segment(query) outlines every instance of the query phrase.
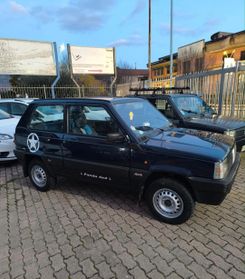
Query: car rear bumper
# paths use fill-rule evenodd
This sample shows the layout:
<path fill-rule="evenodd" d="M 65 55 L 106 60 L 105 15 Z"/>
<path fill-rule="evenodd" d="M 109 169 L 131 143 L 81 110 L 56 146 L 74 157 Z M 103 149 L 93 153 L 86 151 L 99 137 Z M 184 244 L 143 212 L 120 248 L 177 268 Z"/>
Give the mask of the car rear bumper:
<path fill-rule="evenodd" d="M 220 180 L 208 179 L 196 177 L 189 177 L 194 194 L 197 202 L 208 204 L 218 205 L 219 204 L 224 200 L 226 196 L 230 191 L 238 170 L 240 163 L 240 155 L 237 153 L 236 159 L 229 173 L 226 178 Z"/>

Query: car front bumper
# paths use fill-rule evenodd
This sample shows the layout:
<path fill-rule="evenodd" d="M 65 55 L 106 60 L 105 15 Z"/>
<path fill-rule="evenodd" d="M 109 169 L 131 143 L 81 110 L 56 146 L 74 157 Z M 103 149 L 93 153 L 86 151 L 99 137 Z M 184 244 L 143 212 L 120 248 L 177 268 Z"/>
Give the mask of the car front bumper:
<path fill-rule="evenodd" d="M 14 145 L 13 139 L 8 139 L 10 140 L 0 140 L 0 162 L 4 161 L 15 160 L 16 158 L 15 154 L 14 153 L 15 143 Z"/>
<path fill-rule="evenodd" d="M 195 196 L 196 201 L 201 203 L 217 205 L 221 203 L 225 198 L 226 196 L 230 191 L 238 170 L 240 163 L 240 155 L 237 153 L 236 159 L 229 173 L 226 177 L 226 178 L 218 180 L 212 179 L 208 179 L 196 177 L 189 177 L 189 180 L 191 184 L 193 192 Z"/>
<path fill-rule="evenodd" d="M 241 138 L 243 139 L 236 139 L 237 151 L 240 152 L 244 152 L 245 150 L 245 138 Z"/>

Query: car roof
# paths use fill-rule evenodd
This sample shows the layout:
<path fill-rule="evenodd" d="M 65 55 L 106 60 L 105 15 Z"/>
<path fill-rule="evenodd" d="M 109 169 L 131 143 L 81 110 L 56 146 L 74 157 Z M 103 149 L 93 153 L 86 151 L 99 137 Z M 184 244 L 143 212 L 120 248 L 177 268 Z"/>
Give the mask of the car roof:
<path fill-rule="evenodd" d="M 33 98 L 5 98 L 7 99 L 3 98 L 5 99 L 0 99 L 0 103 L 8 102 L 21 103 L 28 104 L 37 99 Z"/>
<path fill-rule="evenodd" d="M 42 99 L 34 100 L 33 104 L 46 104 L 46 103 L 50 104 L 54 103 L 55 104 L 74 103 L 84 102 L 103 103 L 112 103 L 116 104 L 117 103 L 121 103 L 132 102 L 132 98 L 122 97 L 86 97 L 84 98 L 68 98 L 50 99 Z M 140 98 L 134 97 L 133 99 L 136 101 L 142 101 L 142 99 Z"/>

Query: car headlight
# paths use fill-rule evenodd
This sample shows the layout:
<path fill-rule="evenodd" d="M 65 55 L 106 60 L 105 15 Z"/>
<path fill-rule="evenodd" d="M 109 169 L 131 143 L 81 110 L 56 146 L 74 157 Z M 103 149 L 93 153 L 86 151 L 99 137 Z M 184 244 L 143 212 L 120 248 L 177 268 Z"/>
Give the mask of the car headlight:
<path fill-rule="evenodd" d="M 214 168 L 214 179 L 223 179 L 225 176 L 227 172 L 228 168 L 228 163 L 227 159 L 222 162 L 216 162 Z"/>
<path fill-rule="evenodd" d="M 7 134 L 0 134 L 0 140 L 6 140 L 13 139 L 13 137 Z"/>
<path fill-rule="evenodd" d="M 233 130 L 227 130 L 229 131 L 225 131 L 225 135 L 232 136 L 230 137 L 235 137 L 235 131 Z"/>

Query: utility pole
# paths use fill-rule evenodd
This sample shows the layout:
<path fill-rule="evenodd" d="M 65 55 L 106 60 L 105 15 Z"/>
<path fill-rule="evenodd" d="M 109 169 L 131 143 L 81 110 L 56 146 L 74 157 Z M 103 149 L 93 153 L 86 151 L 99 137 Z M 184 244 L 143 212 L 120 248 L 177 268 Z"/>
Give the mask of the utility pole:
<path fill-rule="evenodd" d="M 149 22 L 148 39 L 148 74 L 149 88 L 151 85 L 151 0 L 149 0 Z"/>
<path fill-rule="evenodd" d="M 170 87 L 172 87 L 173 71 L 173 49 L 172 51 L 173 47 L 173 0 L 170 0 Z"/>

